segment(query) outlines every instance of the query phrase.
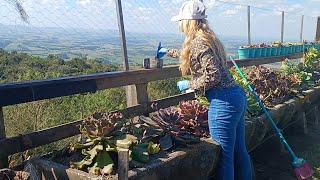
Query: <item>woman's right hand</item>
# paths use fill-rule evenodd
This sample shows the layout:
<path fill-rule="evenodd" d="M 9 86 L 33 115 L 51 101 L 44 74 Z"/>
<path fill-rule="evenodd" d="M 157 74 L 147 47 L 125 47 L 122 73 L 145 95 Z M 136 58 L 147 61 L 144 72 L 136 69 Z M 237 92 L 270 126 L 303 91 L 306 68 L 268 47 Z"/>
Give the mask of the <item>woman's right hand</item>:
<path fill-rule="evenodd" d="M 170 49 L 167 51 L 167 55 L 168 57 L 177 58 L 180 56 L 180 53 L 178 49 Z"/>

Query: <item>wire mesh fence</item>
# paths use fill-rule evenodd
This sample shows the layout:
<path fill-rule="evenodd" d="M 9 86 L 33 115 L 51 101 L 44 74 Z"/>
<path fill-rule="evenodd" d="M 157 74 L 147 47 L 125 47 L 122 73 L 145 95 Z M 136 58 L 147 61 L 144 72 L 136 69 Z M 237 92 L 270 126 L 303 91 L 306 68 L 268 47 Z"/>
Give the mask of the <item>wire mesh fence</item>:
<path fill-rule="evenodd" d="M 104 63 L 121 64 L 121 47 L 117 22 L 116 6 L 114 0 L 99 1 L 95 0 L 50 1 L 46 0 L 37 1 L 33 0 L 6 0 L 0 2 L 0 23 L 2 27 L 0 32 L 1 42 L 0 47 L 8 51 L 15 51 L 24 52 L 43 57 L 53 54 L 64 60 L 76 58 L 98 59 Z M 123 1 L 123 12 L 127 42 L 129 61 L 132 68 L 141 67 L 143 58 L 154 56 L 157 44 L 161 41 L 166 47 L 180 48 L 184 37 L 179 31 L 178 23 L 171 22 L 169 18 L 178 13 L 181 4 L 185 1 L 151 0 L 134 0 L 130 1 Z M 212 28 L 222 40 L 230 54 L 235 54 L 238 47 L 248 43 L 248 5 L 228 1 L 212 0 L 203 0 L 207 7 L 208 19 Z M 274 9 L 264 9 L 261 3 L 256 3 L 259 5 L 250 7 L 251 29 L 252 43 L 272 42 L 281 39 L 281 11 L 286 7 L 278 7 Z M 284 31 L 284 40 L 293 42 L 300 41 L 301 18 L 301 7 L 291 7 L 285 12 Z M 303 40 L 314 40 L 316 21 L 316 17 L 304 16 Z M 20 2 L 28 17 L 28 25 L 21 17 L 16 2 Z M 164 62 L 168 64 L 177 63 L 172 58 Z"/>
<path fill-rule="evenodd" d="M 121 45 L 117 19 L 116 0 L 22 0 L 6 0 L 0 2 L 0 48 L 13 53 L 0 52 L 4 56 L 0 56 L 0 83 L 5 83 L 38 79 L 47 79 L 67 76 L 119 70 L 122 63 Z M 155 56 L 157 44 L 161 41 L 166 48 L 181 48 L 184 37 L 179 31 L 178 23 L 170 21 L 171 17 L 177 14 L 183 0 L 132 0 L 128 1 L 122 1 L 124 22 L 130 69 L 141 68 L 143 59 Z M 125 108 L 125 91 L 119 88 L 86 95 L 79 95 L 13 106 L 5 107 L 4 112 L 6 127 L 6 134 L 10 137 L 81 119 L 91 114 L 95 111 L 110 111 Z M 211 27 L 225 45 L 228 55 L 235 55 L 239 46 L 248 44 L 248 5 L 214 0 L 203 0 L 207 7 L 208 20 Z M 251 6 L 250 10 L 252 43 L 272 42 L 281 40 L 282 9 L 267 9 Z M 284 24 L 284 41 L 296 42 L 300 41 L 301 19 L 301 14 L 293 12 L 286 12 Z M 175 89 L 176 79 L 175 80 L 149 84 L 149 94 L 152 99 L 158 99 L 177 93 Z M 317 17 L 304 16 L 303 40 L 313 41 L 316 33 Z M 61 144 L 57 143 L 29 153 L 34 154 L 42 150 L 50 149 L 54 146 L 60 148 Z M 165 58 L 165 64 L 179 64 L 176 59 Z M 21 10 L 16 4 L 20 2 L 28 17 L 21 16 Z M 172 88 L 169 93 L 164 87 Z M 15 53 L 26 53 L 33 56 Z"/>

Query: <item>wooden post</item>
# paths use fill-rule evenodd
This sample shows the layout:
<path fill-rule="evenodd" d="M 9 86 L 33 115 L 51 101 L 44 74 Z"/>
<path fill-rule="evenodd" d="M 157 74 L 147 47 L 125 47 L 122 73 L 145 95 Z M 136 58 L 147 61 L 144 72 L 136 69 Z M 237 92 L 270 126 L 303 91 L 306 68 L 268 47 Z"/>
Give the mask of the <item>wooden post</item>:
<path fill-rule="evenodd" d="M 301 112 L 300 117 L 300 122 L 302 126 L 301 126 L 303 129 L 303 134 L 308 134 L 308 126 L 307 122 L 306 113 L 305 112 Z"/>
<path fill-rule="evenodd" d="M 129 91 L 129 98 L 127 95 L 127 103 L 128 107 L 131 107 L 139 104 L 143 104 L 148 102 L 149 100 L 147 90 L 147 85 L 149 84 L 138 84 L 134 86 L 128 86 Z"/>
<path fill-rule="evenodd" d="M 125 87 L 126 91 L 126 93 L 127 107 L 131 107 L 146 101 L 148 100 L 147 88 L 147 84 L 140 84 L 142 85 L 138 85 L 134 86 L 134 85 Z M 126 40 L 124 24 L 122 7 L 121 0 L 114 0 L 116 1 L 117 15 L 119 31 L 121 39 L 122 51 L 123 67 L 124 71 L 128 71 L 129 69 L 128 57 L 127 50 Z"/>
<path fill-rule="evenodd" d="M 248 45 L 251 45 L 251 19 L 250 6 L 247 7 L 247 11 L 248 25 Z"/>
<path fill-rule="evenodd" d="M 3 113 L 3 109 L 4 108 L 0 107 L 0 140 L 5 139 L 6 137 L 5 129 L 4 118 Z M 3 158 L 5 159 L 0 159 L 0 169 L 7 168 L 8 168 L 8 158 Z M 6 147 L 2 147 L 0 148 L 4 148 Z"/>
<path fill-rule="evenodd" d="M 318 41 L 320 41 L 320 17 L 318 17 L 317 23 L 316 36 L 315 40 Z"/>
<path fill-rule="evenodd" d="M 315 106 L 313 111 L 313 115 L 315 126 L 318 127 L 319 125 L 319 121 L 320 117 L 318 116 L 320 116 L 319 107 L 317 106 Z"/>
<path fill-rule="evenodd" d="M 120 150 L 118 153 L 118 180 L 128 180 L 129 163 L 129 151 L 127 150 Z"/>
<path fill-rule="evenodd" d="M 281 30 L 281 41 L 283 44 L 284 40 L 284 11 L 282 11 L 282 17 Z"/>
<path fill-rule="evenodd" d="M 302 44 L 303 40 L 303 35 L 304 21 L 304 15 L 302 15 L 301 19 L 301 23 L 300 36 L 300 41 Z"/>

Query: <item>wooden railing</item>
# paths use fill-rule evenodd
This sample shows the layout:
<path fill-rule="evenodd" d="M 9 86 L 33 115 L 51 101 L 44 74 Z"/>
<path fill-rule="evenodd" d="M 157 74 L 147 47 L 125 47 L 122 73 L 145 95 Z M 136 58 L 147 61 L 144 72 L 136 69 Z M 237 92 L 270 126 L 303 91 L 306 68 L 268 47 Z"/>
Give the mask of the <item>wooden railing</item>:
<path fill-rule="evenodd" d="M 89 75 L 48 80 L 34 81 L 18 83 L 6 84 L 0 85 L 0 157 L 2 164 L 0 162 L 0 168 L 7 166 L 7 157 L 13 154 L 44 145 L 79 134 L 78 125 L 83 121 L 81 120 L 31 133 L 14 137 L 6 138 L 2 107 L 6 106 L 19 104 L 60 97 L 84 93 L 92 93 L 101 90 L 131 85 L 133 89 L 132 106 L 118 112 L 123 112 L 125 117 L 130 118 L 143 114 L 149 113 L 153 111 L 150 106 L 151 102 L 149 100 L 147 92 L 147 84 L 152 81 L 168 79 L 181 76 L 177 66 L 170 66 L 162 69 L 146 69 L 134 71 L 116 72 L 101 73 Z M 188 93 L 170 97 L 155 101 L 159 108 L 166 108 L 177 104 L 181 101 L 195 99 L 194 93 Z M 248 66 L 265 64 L 283 61 L 285 58 L 293 59 L 302 57 L 302 53 L 286 57 L 268 58 L 256 59 L 243 61 L 237 60 L 239 66 Z"/>

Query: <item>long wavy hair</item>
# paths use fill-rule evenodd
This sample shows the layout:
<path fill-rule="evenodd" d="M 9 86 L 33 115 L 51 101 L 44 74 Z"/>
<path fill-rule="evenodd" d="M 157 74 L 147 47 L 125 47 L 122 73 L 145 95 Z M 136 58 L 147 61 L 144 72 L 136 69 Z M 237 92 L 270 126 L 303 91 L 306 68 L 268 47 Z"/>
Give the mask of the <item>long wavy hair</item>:
<path fill-rule="evenodd" d="M 184 20 L 180 21 L 179 27 L 181 32 L 186 36 L 182 48 L 180 58 L 181 63 L 180 66 L 180 70 L 183 75 L 187 75 L 189 73 L 190 67 L 190 47 L 192 43 L 193 40 L 197 37 L 201 37 L 204 41 L 213 51 L 215 53 L 220 57 L 223 65 L 226 66 L 226 54 L 223 46 L 221 42 L 216 36 L 214 32 L 210 29 L 208 23 L 206 19 L 203 19 L 199 20 Z"/>

